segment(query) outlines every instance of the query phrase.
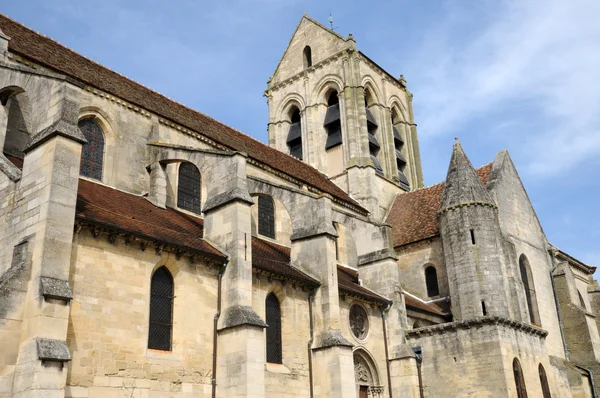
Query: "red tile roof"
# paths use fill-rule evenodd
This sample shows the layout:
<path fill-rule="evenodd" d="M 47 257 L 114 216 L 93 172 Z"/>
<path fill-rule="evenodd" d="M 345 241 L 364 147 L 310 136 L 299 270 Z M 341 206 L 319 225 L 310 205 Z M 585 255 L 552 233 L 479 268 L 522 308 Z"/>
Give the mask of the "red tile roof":
<path fill-rule="evenodd" d="M 113 95 L 158 115 L 163 118 L 199 133 L 233 150 L 247 153 L 250 158 L 314 187 L 354 207 L 366 212 L 359 204 L 317 170 L 306 164 L 258 141 L 201 113 L 176 102 L 96 63 L 80 55 L 47 37 L 36 32 L 1 14 L 0 15 L 0 30 L 10 37 L 9 50 L 46 67 Z"/>
<path fill-rule="evenodd" d="M 449 306 L 447 302 L 443 301 L 426 303 L 411 296 L 406 293 L 404 296 L 406 308 L 420 312 L 430 313 L 436 315 L 441 316 L 447 319 L 451 318 L 451 314 Z"/>
<path fill-rule="evenodd" d="M 13 155 L 7 154 L 9 153 L 4 153 L 4 156 L 10 161 L 18 168 L 21 170 L 23 169 L 23 163 L 24 159 Z"/>
<path fill-rule="evenodd" d="M 392 226 L 392 242 L 394 247 L 405 245 L 436 236 L 439 234 L 439 224 L 437 212 L 439 207 L 444 188 L 444 183 L 442 182 L 435 185 L 410 192 L 398 195 L 386 220 L 386 222 Z M 486 184 L 492 167 L 491 163 L 476 170 L 483 183 Z"/>
<path fill-rule="evenodd" d="M 252 263 L 254 268 L 267 273 L 272 273 L 276 275 L 282 276 L 286 279 L 290 279 L 296 281 L 315 287 L 319 286 L 320 282 L 316 279 L 290 265 L 290 248 L 252 236 Z"/>
<path fill-rule="evenodd" d="M 199 252 L 215 258 L 224 260 L 226 256 L 203 239 L 203 219 L 170 208 L 164 209 L 157 207 L 143 197 L 127 193 L 96 183 L 80 178 L 79 183 L 76 210 L 76 218 L 109 228 L 113 228 L 130 234 L 168 244 L 194 252 Z"/>
<path fill-rule="evenodd" d="M 359 284 L 358 275 L 358 271 L 344 267 L 338 266 L 338 287 L 340 292 L 348 294 L 348 295 L 358 297 L 368 301 L 384 304 L 388 304 L 389 300 L 364 287 Z"/>

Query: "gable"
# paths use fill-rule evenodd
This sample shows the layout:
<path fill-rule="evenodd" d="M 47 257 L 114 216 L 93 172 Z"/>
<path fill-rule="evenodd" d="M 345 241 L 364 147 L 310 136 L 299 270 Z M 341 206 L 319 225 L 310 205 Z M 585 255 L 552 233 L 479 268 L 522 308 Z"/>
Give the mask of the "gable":
<path fill-rule="evenodd" d="M 283 81 L 301 72 L 305 69 L 304 64 L 304 49 L 307 45 L 311 47 L 312 66 L 346 48 L 353 46 L 353 41 L 344 38 L 340 35 L 329 29 L 305 15 L 301 19 L 270 81 L 271 84 Z"/>

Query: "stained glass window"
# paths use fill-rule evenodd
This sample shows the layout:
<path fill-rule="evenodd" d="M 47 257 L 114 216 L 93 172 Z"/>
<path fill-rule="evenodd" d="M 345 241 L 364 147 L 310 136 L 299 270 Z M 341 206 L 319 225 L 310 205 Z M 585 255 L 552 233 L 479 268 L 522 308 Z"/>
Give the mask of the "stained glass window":
<path fill-rule="evenodd" d="M 353 334 L 357 339 L 362 340 L 366 338 L 368 333 L 369 327 L 368 315 L 363 307 L 359 305 L 355 304 L 350 308 L 350 315 L 349 317 L 350 327 Z"/>
<path fill-rule="evenodd" d="M 275 218 L 274 203 L 272 198 L 268 196 L 262 195 L 258 197 L 258 232 L 259 234 L 270 238 L 275 240 Z"/>
<path fill-rule="evenodd" d="M 153 275 L 151 281 L 151 289 L 150 310 L 149 325 L 148 348 L 160 350 L 170 351 L 171 349 L 174 288 L 173 278 L 167 268 L 163 266 L 157 269 Z"/>
<path fill-rule="evenodd" d="M 266 330 L 266 350 L 267 362 L 272 363 L 282 363 L 282 352 L 281 329 L 281 311 L 279 302 L 276 296 L 272 293 L 266 297 L 266 322 L 268 326 Z"/>
<path fill-rule="evenodd" d="M 80 175 L 98 180 L 102 179 L 104 149 L 105 142 L 103 130 L 94 118 L 87 118 L 81 120 L 78 124 L 80 130 L 88 142 L 82 146 L 82 149 L 80 171 Z"/>
<path fill-rule="evenodd" d="M 199 214 L 201 213 L 201 176 L 197 167 L 193 163 L 185 162 L 180 165 L 179 170 L 178 184 L 177 207 Z"/>

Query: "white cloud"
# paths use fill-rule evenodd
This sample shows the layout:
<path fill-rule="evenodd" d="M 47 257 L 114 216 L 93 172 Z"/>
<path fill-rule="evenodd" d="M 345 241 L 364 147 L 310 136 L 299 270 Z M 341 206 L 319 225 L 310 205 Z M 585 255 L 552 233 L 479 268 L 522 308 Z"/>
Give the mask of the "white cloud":
<path fill-rule="evenodd" d="M 503 111 L 501 122 L 512 127 L 503 132 L 521 142 L 517 156 L 523 155 L 527 172 L 540 176 L 549 176 L 559 170 L 573 166 L 600 153 L 600 50 L 600 24 L 596 21 L 600 11 L 600 3 L 596 0 L 504 0 L 497 2 L 485 2 L 485 8 L 457 9 L 456 4 L 439 28 L 430 31 L 424 39 L 422 49 L 411 61 L 415 66 L 409 81 L 415 92 L 415 106 L 419 108 L 420 134 L 426 138 L 438 137 L 443 134 L 454 134 L 474 118 L 496 117 Z M 528 115 L 515 113 L 520 105 L 527 106 Z M 468 25 L 468 35 L 464 33 L 464 25 Z M 432 65 L 424 71 L 422 65 Z"/>

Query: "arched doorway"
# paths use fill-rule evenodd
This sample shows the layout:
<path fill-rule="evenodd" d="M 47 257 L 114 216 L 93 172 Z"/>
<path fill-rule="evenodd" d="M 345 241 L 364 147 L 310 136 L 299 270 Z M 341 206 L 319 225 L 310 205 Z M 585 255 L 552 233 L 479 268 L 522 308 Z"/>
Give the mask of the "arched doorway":
<path fill-rule="evenodd" d="M 375 363 L 367 352 L 361 349 L 359 349 L 354 352 L 354 361 L 355 379 L 357 394 L 358 398 L 383 398 L 384 388 L 380 383 L 380 381 Z"/>

